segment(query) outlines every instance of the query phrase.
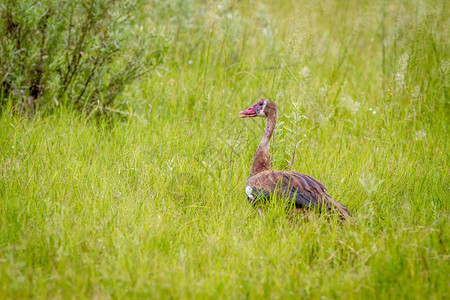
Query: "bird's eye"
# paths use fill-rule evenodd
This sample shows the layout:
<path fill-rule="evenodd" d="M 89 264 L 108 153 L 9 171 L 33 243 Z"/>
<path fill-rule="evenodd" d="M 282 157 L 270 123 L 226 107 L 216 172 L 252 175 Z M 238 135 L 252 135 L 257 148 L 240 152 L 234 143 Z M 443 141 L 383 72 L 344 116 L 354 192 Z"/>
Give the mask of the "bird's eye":
<path fill-rule="evenodd" d="M 263 103 L 258 104 L 261 106 L 263 106 Z"/>

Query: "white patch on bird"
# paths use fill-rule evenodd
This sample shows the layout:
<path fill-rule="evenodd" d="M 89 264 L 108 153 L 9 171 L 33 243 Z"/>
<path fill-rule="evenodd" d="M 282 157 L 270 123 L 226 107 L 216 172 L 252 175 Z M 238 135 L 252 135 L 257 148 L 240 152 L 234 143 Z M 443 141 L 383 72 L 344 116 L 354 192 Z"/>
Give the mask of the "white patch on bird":
<path fill-rule="evenodd" d="M 247 186 L 245 189 L 245 193 L 247 194 L 248 198 L 249 198 L 253 200 L 255 199 L 255 196 L 252 194 L 253 190 L 250 186 Z"/>
<path fill-rule="evenodd" d="M 262 107 L 258 112 L 258 116 L 264 117 L 266 116 L 264 110 L 265 112 L 265 108 L 267 104 L 267 101 L 265 100 Z"/>

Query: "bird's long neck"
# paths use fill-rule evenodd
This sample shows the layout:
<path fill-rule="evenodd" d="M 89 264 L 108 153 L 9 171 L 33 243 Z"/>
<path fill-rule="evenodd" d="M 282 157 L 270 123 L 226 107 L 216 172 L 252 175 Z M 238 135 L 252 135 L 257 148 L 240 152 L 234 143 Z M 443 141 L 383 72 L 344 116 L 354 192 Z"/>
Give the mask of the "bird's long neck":
<path fill-rule="evenodd" d="M 276 125 L 277 115 L 276 110 L 275 113 L 267 117 L 266 129 L 258 147 L 255 153 L 250 175 L 251 176 L 264 171 L 270 170 L 270 156 L 269 152 L 270 146 L 270 140 Z"/>

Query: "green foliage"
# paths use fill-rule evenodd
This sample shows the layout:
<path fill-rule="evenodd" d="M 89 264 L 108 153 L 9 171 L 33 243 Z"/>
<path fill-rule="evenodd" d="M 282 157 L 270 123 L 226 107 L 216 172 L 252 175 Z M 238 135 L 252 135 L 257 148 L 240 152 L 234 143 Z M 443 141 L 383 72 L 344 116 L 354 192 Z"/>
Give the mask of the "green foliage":
<path fill-rule="evenodd" d="M 170 298 L 393 299 L 449 299 L 450 212 L 449 165 L 449 30 L 448 1 L 176 1 L 155 1 L 145 3 L 144 31 L 160 32 L 168 43 L 164 66 L 150 79 L 140 80 L 124 93 L 131 111 L 128 118 L 118 122 L 86 122 L 86 118 L 64 107 L 54 115 L 25 119 L 7 110 L 0 116 L 0 298 Z M 265 207 L 263 218 L 247 202 L 244 191 L 254 151 L 264 130 L 263 119 L 240 120 L 237 113 L 263 97 L 274 99 L 279 107 L 279 120 L 271 146 L 272 168 L 307 173 L 324 183 L 333 197 L 348 206 L 355 217 L 345 225 L 315 213 L 290 218 L 283 204 L 274 200 Z"/>
<path fill-rule="evenodd" d="M 4 0 L 0 4 L 0 34 L 2 38 L 0 44 L 0 76 L 3 99 L 0 109 L 5 107 L 6 99 L 11 98 L 15 109 L 33 114 L 38 106 L 43 110 L 51 110 L 60 105 L 68 105 L 77 109 L 97 114 L 106 112 L 121 106 L 116 100 L 123 92 L 125 87 L 160 64 L 164 50 L 162 42 L 153 32 L 144 29 L 137 21 L 142 5 L 141 1 L 85 0 L 70 1 L 48 0 L 26 0 L 22 1 Z"/>

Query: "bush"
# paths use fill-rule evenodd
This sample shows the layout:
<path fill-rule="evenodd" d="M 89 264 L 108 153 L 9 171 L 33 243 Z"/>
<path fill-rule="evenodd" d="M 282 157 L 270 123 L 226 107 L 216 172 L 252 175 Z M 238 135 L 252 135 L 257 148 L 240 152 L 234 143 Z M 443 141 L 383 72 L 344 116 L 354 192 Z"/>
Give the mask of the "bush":
<path fill-rule="evenodd" d="M 34 114 L 36 108 L 53 111 L 57 107 L 63 105 L 98 115 L 112 110 L 118 105 L 116 100 L 126 86 L 158 66 L 162 61 L 164 50 L 162 40 L 153 34 L 148 34 L 139 23 L 139 11 L 143 6 L 140 0 L 123 1 L 109 0 L 21 0 L 8 0 L 0 2 L 0 69 L 1 96 L 0 110 L 5 109 L 6 99 L 10 99 L 15 110 Z"/>

